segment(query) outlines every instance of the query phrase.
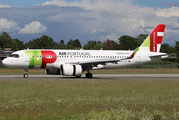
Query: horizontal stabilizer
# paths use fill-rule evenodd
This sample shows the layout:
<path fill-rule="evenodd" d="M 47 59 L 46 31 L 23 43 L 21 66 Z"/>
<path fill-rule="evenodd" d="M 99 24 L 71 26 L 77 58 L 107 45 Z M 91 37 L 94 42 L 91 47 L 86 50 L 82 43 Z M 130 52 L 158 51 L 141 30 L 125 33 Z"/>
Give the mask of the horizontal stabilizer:
<path fill-rule="evenodd" d="M 166 53 L 155 53 L 151 55 L 148 56 L 151 57 L 155 57 L 162 56 L 166 56 L 168 54 Z"/>
<path fill-rule="evenodd" d="M 161 56 L 161 59 L 164 59 L 169 58 L 169 55 L 165 55 L 167 56 Z"/>

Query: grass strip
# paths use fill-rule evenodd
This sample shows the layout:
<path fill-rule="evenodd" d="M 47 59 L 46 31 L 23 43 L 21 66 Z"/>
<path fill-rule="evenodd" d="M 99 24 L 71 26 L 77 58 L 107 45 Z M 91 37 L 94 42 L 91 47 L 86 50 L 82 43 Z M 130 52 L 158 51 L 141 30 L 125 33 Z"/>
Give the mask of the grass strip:
<path fill-rule="evenodd" d="M 140 80 L 74 80 L 67 80 L 69 81 L 55 79 L 57 80 L 37 80 L 39 81 L 32 80 L 6 81 L 0 80 L 0 119 L 92 119 L 97 120 L 102 119 L 106 120 L 113 119 L 179 119 L 179 86 L 179 81 L 173 80 Z"/>

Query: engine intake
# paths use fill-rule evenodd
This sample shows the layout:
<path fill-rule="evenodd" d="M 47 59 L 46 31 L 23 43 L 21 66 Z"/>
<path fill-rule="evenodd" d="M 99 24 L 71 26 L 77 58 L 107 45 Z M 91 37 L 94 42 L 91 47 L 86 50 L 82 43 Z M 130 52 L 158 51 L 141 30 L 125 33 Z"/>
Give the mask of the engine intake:
<path fill-rule="evenodd" d="M 60 68 L 61 72 L 62 75 L 71 76 L 80 77 L 82 72 L 82 68 L 81 65 L 76 65 L 68 64 L 64 64 L 63 65 L 62 64 Z"/>

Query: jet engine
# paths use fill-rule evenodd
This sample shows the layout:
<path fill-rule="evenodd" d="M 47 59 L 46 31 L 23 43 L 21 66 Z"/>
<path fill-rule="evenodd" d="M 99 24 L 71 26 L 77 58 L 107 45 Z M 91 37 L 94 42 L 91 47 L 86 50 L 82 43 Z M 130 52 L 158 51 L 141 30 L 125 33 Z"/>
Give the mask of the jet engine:
<path fill-rule="evenodd" d="M 60 70 L 61 69 L 46 69 L 46 74 L 51 75 L 61 75 Z"/>
<path fill-rule="evenodd" d="M 69 76 L 81 77 L 82 69 L 81 65 L 77 65 L 67 64 L 62 64 L 60 68 L 61 72 L 62 75 Z"/>

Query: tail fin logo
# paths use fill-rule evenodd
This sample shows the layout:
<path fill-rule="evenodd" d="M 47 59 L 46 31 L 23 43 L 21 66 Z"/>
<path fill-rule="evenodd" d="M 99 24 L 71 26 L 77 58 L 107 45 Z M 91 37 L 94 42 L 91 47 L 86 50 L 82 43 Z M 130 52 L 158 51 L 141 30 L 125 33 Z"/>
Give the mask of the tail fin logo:
<path fill-rule="evenodd" d="M 150 35 L 150 51 L 153 52 L 159 52 L 163 37 L 165 28 L 165 25 L 164 24 L 161 24 L 157 25 L 157 26 L 152 32 Z"/>
<path fill-rule="evenodd" d="M 160 50 L 161 45 L 164 33 L 165 27 L 167 25 L 163 24 L 158 24 L 155 28 L 146 39 L 140 47 L 149 47 L 151 53 L 152 52 L 159 52 Z"/>
<path fill-rule="evenodd" d="M 158 24 L 150 34 L 144 41 L 141 45 L 141 46 L 136 48 L 136 50 L 131 54 L 132 55 L 128 57 L 131 58 L 132 58 L 136 55 L 137 51 L 140 51 L 140 47 L 145 47 L 149 48 L 149 51 L 152 52 L 159 52 L 160 50 L 161 45 L 164 33 L 165 27 L 167 25 L 163 24 Z"/>
<path fill-rule="evenodd" d="M 152 44 L 150 49 L 150 51 L 155 52 L 157 52 L 157 46 L 155 45 L 160 44 L 162 43 L 156 43 L 158 39 L 161 39 L 157 37 L 163 37 L 164 32 L 157 32 L 157 36 L 156 37 L 156 32 L 152 32 L 154 33 L 151 35 L 152 40 L 150 40 L 151 44 Z M 153 40 L 153 44 L 152 43 Z M 152 35 L 153 35 L 153 36 L 152 37 Z M 152 46 L 153 45 L 153 48 Z M 152 51 L 152 49 L 153 49 L 153 50 Z"/>

